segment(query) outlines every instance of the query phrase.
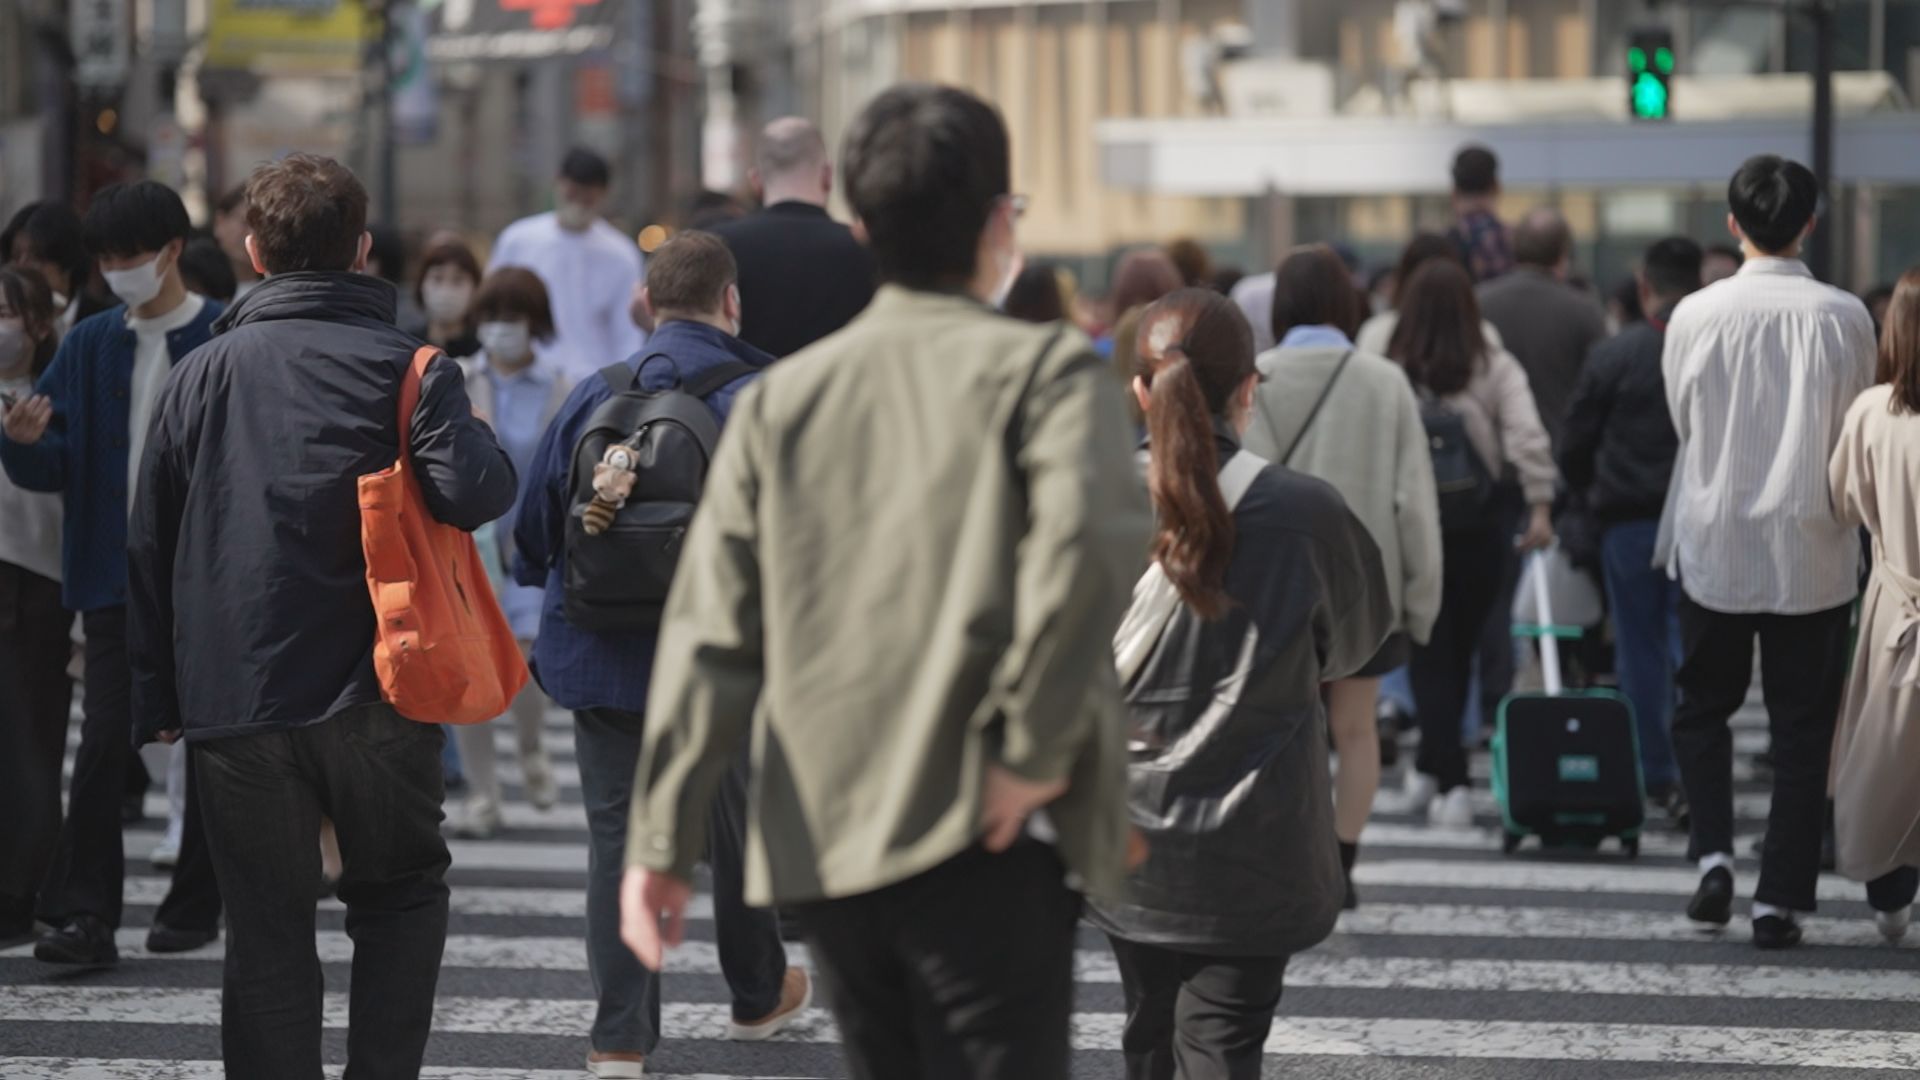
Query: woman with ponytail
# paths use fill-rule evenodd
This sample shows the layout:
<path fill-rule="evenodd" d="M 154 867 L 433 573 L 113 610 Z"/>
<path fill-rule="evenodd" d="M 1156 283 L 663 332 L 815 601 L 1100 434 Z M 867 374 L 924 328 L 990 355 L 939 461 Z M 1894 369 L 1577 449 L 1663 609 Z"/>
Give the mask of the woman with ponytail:
<path fill-rule="evenodd" d="M 1394 611 L 1376 544 L 1330 485 L 1263 461 L 1239 448 L 1256 383 L 1252 330 L 1235 304 L 1212 291 L 1187 288 L 1154 303 L 1141 319 L 1133 390 L 1147 420 L 1147 480 L 1158 519 L 1152 559 L 1114 645 L 1131 719 L 1130 813 L 1149 850 L 1122 895 L 1095 899 L 1091 919 L 1109 934 L 1121 972 L 1128 1012 L 1123 1047 L 1131 1080 L 1257 1078 L 1289 956 L 1326 938 L 1342 907 L 1344 880 L 1334 827 L 1322 683 L 1346 677 L 1368 663 L 1395 625 Z"/>

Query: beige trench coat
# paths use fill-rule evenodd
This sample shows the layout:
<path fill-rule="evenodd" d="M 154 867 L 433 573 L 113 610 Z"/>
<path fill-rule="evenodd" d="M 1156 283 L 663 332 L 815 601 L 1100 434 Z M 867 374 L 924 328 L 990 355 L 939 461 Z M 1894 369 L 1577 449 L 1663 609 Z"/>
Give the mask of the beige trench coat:
<path fill-rule="evenodd" d="M 1868 882 L 1900 867 L 1920 865 L 1920 414 L 1896 415 L 1889 411 L 1890 388 L 1882 386 L 1868 390 L 1851 407 L 1830 467 L 1833 494 L 1841 519 L 1868 527 L 1874 539 L 1875 569 L 1863 601 L 1857 647 L 1836 734 L 1830 782 L 1836 805 L 1838 870 L 1852 879 Z"/>

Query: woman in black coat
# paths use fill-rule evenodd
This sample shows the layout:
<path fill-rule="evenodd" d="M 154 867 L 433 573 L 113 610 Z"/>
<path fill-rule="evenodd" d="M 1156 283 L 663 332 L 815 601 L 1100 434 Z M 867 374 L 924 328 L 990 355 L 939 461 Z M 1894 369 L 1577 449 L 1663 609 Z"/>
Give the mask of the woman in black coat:
<path fill-rule="evenodd" d="M 1210 291 L 1188 289 L 1156 302 L 1142 319 L 1134 390 L 1149 422 L 1148 480 L 1158 518 L 1153 567 L 1140 584 L 1115 648 L 1134 726 L 1129 812 L 1150 845 L 1124 896 L 1095 900 L 1091 919 L 1109 934 L 1122 974 L 1128 1014 L 1123 1043 L 1129 1080 L 1234 1080 L 1257 1077 L 1289 956 L 1326 938 L 1341 908 L 1345 884 L 1333 824 L 1327 724 L 1320 687 L 1361 669 L 1393 629 L 1394 617 L 1377 547 L 1331 486 L 1245 454 L 1238 446 L 1257 378 L 1251 329 L 1233 302 Z"/>

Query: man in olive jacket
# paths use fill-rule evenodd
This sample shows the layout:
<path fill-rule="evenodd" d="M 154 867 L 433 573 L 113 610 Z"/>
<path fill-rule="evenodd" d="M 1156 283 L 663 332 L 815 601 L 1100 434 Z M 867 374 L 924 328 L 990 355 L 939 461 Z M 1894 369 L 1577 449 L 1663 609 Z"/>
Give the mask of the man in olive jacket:
<path fill-rule="evenodd" d="M 994 109 L 960 90 L 904 85 L 877 97 L 849 132 L 842 173 L 885 284 L 871 307 L 847 328 L 777 366 L 736 405 L 677 571 L 657 656 L 634 806 L 623 907 L 624 936 L 649 967 L 678 939 L 693 865 L 705 848 L 706 809 L 734 754 L 751 738 L 753 754 L 746 898 L 793 908 L 805 931 L 857 1079 L 950 1074 L 1028 1080 L 1066 1076 L 1077 889 L 1116 889 L 1126 870 L 1125 732 L 1110 642 L 1146 554 L 1149 523 L 1119 389 L 1081 336 L 1061 327 L 1019 325 L 986 306 L 1016 259 L 1008 139 Z"/>

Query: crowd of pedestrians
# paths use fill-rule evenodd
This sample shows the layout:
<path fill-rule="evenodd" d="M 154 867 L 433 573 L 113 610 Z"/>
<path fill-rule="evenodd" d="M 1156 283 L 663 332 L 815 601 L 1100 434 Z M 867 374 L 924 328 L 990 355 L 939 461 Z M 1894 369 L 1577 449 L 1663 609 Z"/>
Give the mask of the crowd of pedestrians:
<path fill-rule="evenodd" d="M 144 796 L 143 743 L 168 744 L 172 886 L 146 941 L 151 953 L 194 951 L 226 935 L 221 1041 L 230 1077 L 320 1077 L 324 986 L 314 938 L 316 894 L 337 892 L 354 945 L 348 1074 L 419 1075 L 449 920 L 449 836 L 488 839 L 510 830 L 490 713 L 498 711 L 536 813 L 560 798 L 543 733 L 553 707 L 571 714 L 589 835 L 585 956 L 597 1003 L 585 1061 L 591 1076 L 637 1079 L 665 1036 L 664 983 L 704 861 L 735 1040 L 772 1038 L 821 998 L 834 1014 L 854 1078 L 1066 1076 L 1080 922 L 1108 937 L 1126 997 L 1125 1075 L 1142 1080 L 1256 1077 L 1291 959 L 1333 932 L 1375 801 L 1395 797 L 1440 829 L 1474 824 L 1471 756 L 1491 706 L 1530 678 L 1512 636 L 1522 571 L 1564 562 L 1606 597 L 1574 671 L 1631 703 L 1638 792 L 1688 835 L 1700 882 L 1686 914 L 1711 927 L 1734 918 L 1733 716 L 1758 673 L 1771 722 L 1771 805 L 1750 915 L 1757 947 L 1798 945 L 1824 860 L 1861 883 L 1889 941 L 1905 935 L 1920 876 L 1913 756 L 1920 733 L 1920 270 L 1868 305 L 1814 278 L 1798 257 L 1821 201 L 1808 169 L 1770 155 L 1741 163 L 1728 188 L 1730 246 L 1660 238 L 1609 311 L 1574 279 L 1575 233 L 1551 207 L 1504 222 L 1498 158 L 1472 145 L 1453 161 L 1454 219 L 1369 279 L 1341 247 L 1307 244 L 1245 278 L 1189 240 L 1123 254 L 1102 300 L 1083 298 L 1073 274 L 1023 257 L 1010 136 L 993 107 L 958 89 L 904 85 L 879 94 L 852 123 L 837 161 L 812 122 L 784 117 L 761 132 L 750 179 L 759 210 L 720 200 L 648 255 L 602 216 L 616 177 L 591 150 L 566 154 L 550 212 L 512 224 L 483 257 L 457 233 L 431 235 L 412 268 L 400 236 L 368 221 L 367 191 L 344 165 L 301 153 L 259 168 L 196 235 L 178 195 L 153 181 L 106 189 L 85 210 L 35 203 L 0 231 L 0 807 L 0 940 L 31 940 L 41 962 L 97 969 L 117 962 L 127 802 Z M 435 635 L 477 610 L 492 613 L 501 696 L 478 716 L 408 712 L 396 687 L 464 647 Z M 369 479 L 393 474 L 480 571 L 391 565 Z M 77 646 L 84 718 L 63 814 L 60 787 Z M 1379 794 L 1407 717 L 1419 740 L 1400 793 Z M 855 223 L 828 211 L 837 186 Z"/>

